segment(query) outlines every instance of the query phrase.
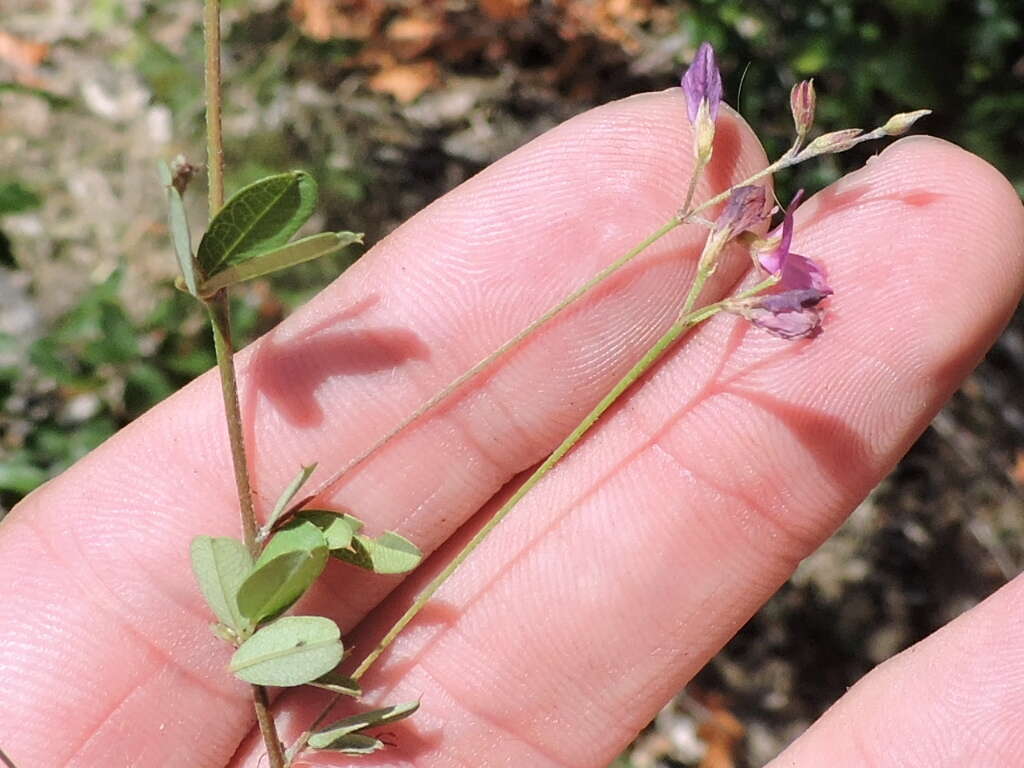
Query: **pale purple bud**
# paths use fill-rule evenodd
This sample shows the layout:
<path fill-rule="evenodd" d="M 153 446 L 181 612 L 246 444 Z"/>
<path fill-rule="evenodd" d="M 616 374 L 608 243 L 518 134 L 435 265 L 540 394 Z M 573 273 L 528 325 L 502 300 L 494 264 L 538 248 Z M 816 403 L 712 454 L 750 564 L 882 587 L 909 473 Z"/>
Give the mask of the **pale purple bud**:
<path fill-rule="evenodd" d="M 813 124 L 816 106 L 816 95 L 812 78 L 796 84 L 792 89 L 790 95 L 790 104 L 796 130 L 798 135 L 803 136 L 809 131 Z"/>
<path fill-rule="evenodd" d="M 811 141 L 801 155 L 808 157 L 824 154 L 844 152 L 859 143 L 858 138 L 863 133 L 862 129 L 843 129 L 842 130 L 824 134 Z"/>
<path fill-rule="evenodd" d="M 703 42 L 699 48 L 692 63 L 683 76 L 681 82 L 686 100 L 688 116 L 691 123 L 696 124 L 699 110 L 702 102 L 706 102 L 709 115 L 712 122 L 717 119 L 718 110 L 722 97 L 722 83 L 713 48 L 708 42 Z"/>
<path fill-rule="evenodd" d="M 734 188 L 726 203 L 724 210 L 714 223 L 714 232 L 727 232 L 726 239 L 730 239 L 744 231 L 753 229 L 766 218 L 767 197 L 763 186 L 747 185 Z"/>

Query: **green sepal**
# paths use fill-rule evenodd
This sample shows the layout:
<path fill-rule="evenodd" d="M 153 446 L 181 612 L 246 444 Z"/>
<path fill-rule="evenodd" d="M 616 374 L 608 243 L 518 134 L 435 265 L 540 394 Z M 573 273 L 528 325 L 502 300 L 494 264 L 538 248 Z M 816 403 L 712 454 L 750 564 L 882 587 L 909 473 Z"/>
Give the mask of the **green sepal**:
<path fill-rule="evenodd" d="M 336 667 L 344 654 L 340 630 L 334 622 L 324 617 L 308 616 L 289 616 L 280 619 L 260 629 L 241 645 L 231 658 L 229 670 L 241 679 L 252 684 L 284 687 L 301 685 L 314 681 Z"/>

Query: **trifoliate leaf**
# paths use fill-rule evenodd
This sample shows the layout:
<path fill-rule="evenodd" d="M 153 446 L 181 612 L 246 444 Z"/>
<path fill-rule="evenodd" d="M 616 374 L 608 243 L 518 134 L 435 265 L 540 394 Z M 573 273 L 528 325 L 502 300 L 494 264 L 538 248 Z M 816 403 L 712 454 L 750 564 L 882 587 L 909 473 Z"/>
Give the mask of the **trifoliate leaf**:
<path fill-rule="evenodd" d="M 253 561 L 246 547 L 236 539 L 200 536 L 193 539 L 190 548 L 192 567 L 204 598 L 220 622 L 240 634 L 248 630 L 251 624 L 239 609 L 236 598 L 240 588 L 246 580 L 253 568 Z"/>
<path fill-rule="evenodd" d="M 264 178 L 249 185 L 232 196 L 214 218 L 199 245 L 196 258 L 207 281 L 227 268 L 250 260 L 266 252 L 283 246 L 309 218 L 315 208 L 317 197 L 317 186 L 312 177 L 300 170 Z"/>
<path fill-rule="evenodd" d="M 318 749 L 329 749 L 341 738 L 365 729 L 380 726 L 401 720 L 413 714 L 419 707 L 419 701 L 413 701 L 350 716 L 320 729 L 310 737 L 308 742 L 309 746 Z"/>
<path fill-rule="evenodd" d="M 343 655 L 340 631 L 335 622 L 323 617 L 301 616 L 289 616 L 280 619 L 260 629 L 237 649 L 228 667 L 236 676 L 252 684 L 274 686 L 295 686 L 305 684 L 317 679 L 337 666 Z"/>

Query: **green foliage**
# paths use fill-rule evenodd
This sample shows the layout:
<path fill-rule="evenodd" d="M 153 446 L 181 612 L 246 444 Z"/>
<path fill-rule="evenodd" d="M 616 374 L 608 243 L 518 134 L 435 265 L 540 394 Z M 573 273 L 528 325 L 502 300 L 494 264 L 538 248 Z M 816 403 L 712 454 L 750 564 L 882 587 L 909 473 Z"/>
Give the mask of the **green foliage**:
<path fill-rule="evenodd" d="M 349 751 L 347 745 L 354 743 L 347 738 L 366 729 L 394 723 L 410 716 L 419 708 L 419 701 L 412 701 L 347 717 L 319 730 L 309 738 L 309 746 L 318 750 Z"/>
<path fill-rule="evenodd" d="M 422 558 L 422 553 L 412 542 L 393 532 L 385 532 L 375 539 L 362 535 L 354 536 L 348 549 L 332 550 L 332 556 L 366 570 L 379 574 L 398 574 L 410 571 L 418 565 Z"/>
<path fill-rule="evenodd" d="M 350 232 L 321 233 L 275 249 L 260 253 L 247 260 L 223 269 L 202 283 L 201 290 L 204 294 L 211 294 L 222 288 L 241 282 L 262 276 L 332 254 L 351 244 L 362 242 L 362 235 Z"/>
<path fill-rule="evenodd" d="M 221 622 L 233 631 L 238 638 L 244 636 L 251 627 L 250 621 L 240 613 L 237 601 L 238 591 L 254 567 L 252 558 L 243 544 L 235 539 L 200 536 L 193 539 L 190 550 L 193 571 L 207 603 Z"/>
<path fill-rule="evenodd" d="M 301 548 L 288 550 L 262 563 L 257 563 L 252 572 L 239 588 L 237 596 L 238 608 L 243 615 L 256 624 L 278 616 L 294 604 L 308 589 L 323 570 L 327 560 L 328 549 L 323 545 L 310 549 Z"/>
<path fill-rule="evenodd" d="M 282 686 L 297 686 L 311 682 L 331 671 L 341 661 L 344 652 L 339 628 L 334 622 L 324 617 L 292 616 L 282 618 L 260 629 L 240 646 L 231 659 L 229 670 L 240 678 L 255 685 Z"/>
<path fill-rule="evenodd" d="M 316 469 L 317 464 L 315 462 L 307 466 L 303 466 L 279 497 L 264 527 L 265 531 L 272 530 L 279 517 L 285 512 L 298 492 Z"/>
<path fill-rule="evenodd" d="M 205 278 L 212 278 L 226 268 L 246 262 L 266 252 L 283 246 L 311 216 L 316 206 L 317 186 L 312 177 L 300 170 L 264 178 L 245 187 L 230 198 L 214 218 L 199 244 L 196 259 Z"/>
<path fill-rule="evenodd" d="M 0 183 L 0 215 L 20 213 L 38 208 L 42 201 L 38 195 L 19 181 L 5 181 Z"/>
<path fill-rule="evenodd" d="M 172 244 L 184 282 L 189 293 L 193 295 L 197 295 L 197 279 L 192 249 L 190 232 L 183 200 L 180 190 L 174 185 L 171 168 L 165 163 L 160 163 L 159 168 L 161 180 L 166 189 L 168 208 L 168 226 Z"/>
<path fill-rule="evenodd" d="M 362 529 L 364 524 L 352 515 L 330 511 L 314 510 L 303 510 L 296 517 L 310 522 L 320 528 L 331 552 L 345 549 L 350 547 L 354 536 Z"/>
<path fill-rule="evenodd" d="M 357 698 L 361 697 L 362 691 L 358 683 L 351 678 L 340 674 L 337 670 L 333 670 L 310 683 L 311 685 L 331 691 L 335 693 L 352 697 Z"/>

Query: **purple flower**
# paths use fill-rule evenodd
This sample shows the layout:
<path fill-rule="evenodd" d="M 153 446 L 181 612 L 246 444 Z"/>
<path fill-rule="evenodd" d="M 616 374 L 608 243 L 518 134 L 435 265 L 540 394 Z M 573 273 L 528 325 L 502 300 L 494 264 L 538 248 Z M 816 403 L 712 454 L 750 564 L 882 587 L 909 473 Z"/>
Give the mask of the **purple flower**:
<path fill-rule="evenodd" d="M 812 337 L 818 333 L 822 318 L 822 311 L 818 305 L 828 294 L 815 289 L 796 289 L 779 293 L 762 295 L 751 300 L 742 313 L 757 326 L 783 338 L 789 339 Z"/>
<path fill-rule="evenodd" d="M 779 286 L 784 290 L 814 289 L 828 296 L 833 292 L 826 282 L 824 274 L 820 267 L 810 259 L 790 251 L 794 225 L 793 213 L 802 200 L 804 190 L 800 189 L 793 198 L 785 214 L 781 229 L 778 245 L 770 251 L 757 253 L 758 264 L 767 272 L 779 276 Z"/>
<path fill-rule="evenodd" d="M 772 250 L 756 253 L 757 262 L 766 271 L 778 277 L 779 290 L 733 303 L 731 310 L 747 318 L 756 325 L 776 335 L 789 339 L 814 336 L 819 330 L 822 318 L 820 303 L 833 292 L 827 283 L 820 267 L 810 259 L 790 251 L 793 231 L 793 213 L 804 195 L 801 189 L 793 199 L 785 214 L 777 244 Z"/>
<path fill-rule="evenodd" d="M 686 98 L 688 115 L 691 123 L 696 124 L 698 113 L 703 102 L 707 103 L 708 112 L 712 121 L 716 120 L 722 96 L 722 81 L 716 62 L 713 47 L 705 41 L 699 48 L 691 65 L 682 78 L 681 84 Z"/>
<path fill-rule="evenodd" d="M 733 189 L 722 212 L 715 222 L 714 227 L 715 232 L 727 231 L 726 239 L 730 239 L 744 231 L 752 229 L 766 217 L 767 198 L 764 187 L 752 185 L 746 185 Z"/>

